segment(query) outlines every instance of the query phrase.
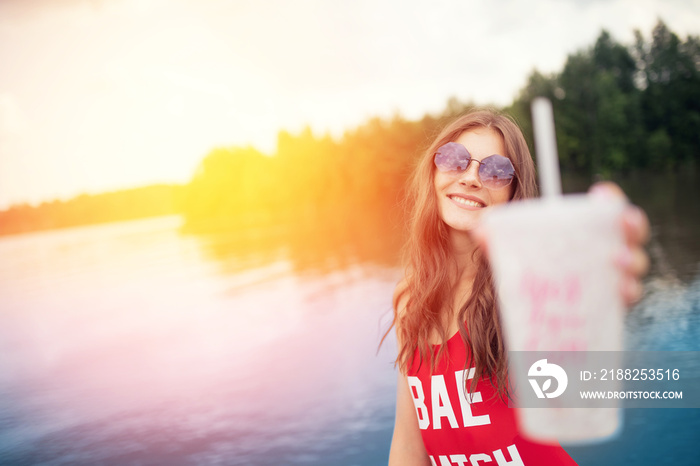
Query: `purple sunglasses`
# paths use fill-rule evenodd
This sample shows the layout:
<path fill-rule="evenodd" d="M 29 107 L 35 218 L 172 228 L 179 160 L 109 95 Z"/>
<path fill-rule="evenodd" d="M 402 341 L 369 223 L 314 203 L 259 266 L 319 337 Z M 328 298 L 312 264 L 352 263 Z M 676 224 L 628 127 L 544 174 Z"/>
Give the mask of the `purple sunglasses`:
<path fill-rule="evenodd" d="M 461 144 L 453 142 L 449 142 L 438 149 L 434 156 L 434 162 L 437 168 L 442 172 L 456 172 L 461 173 L 466 171 L 471 161 L 479 162 L 479 168 L 478 172 L 480 180 L 484 186 L 490 189 L 499 189 L 510 185 L 515 175 L 515 170 L 513 164 L 507 157 L 496 154 L 487 157 L 480 161 L 472 158 L 466 147 Z"/>

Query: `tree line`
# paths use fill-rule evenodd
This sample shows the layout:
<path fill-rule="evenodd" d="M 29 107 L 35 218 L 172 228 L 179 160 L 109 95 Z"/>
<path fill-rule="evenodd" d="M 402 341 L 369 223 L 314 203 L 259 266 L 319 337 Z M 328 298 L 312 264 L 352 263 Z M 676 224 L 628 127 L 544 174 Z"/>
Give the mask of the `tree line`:
<path fill-rule="evenodd" d="M 626 46 L 615 41 L 608 32 L 603 31 L 592 46 L 569 55 L 562 71 L 546 76 L 534 70 L 517 98 L 505 111 L 514 116 L 529 139 L 532 132 L 529 105 L 534 96 L 544 95 L 551 99 L 554 107 L 560 163 L 563 170 L 581 175 L 610 177 L 634 170 L 654 170 L 695 169 L 700 158 L 700 39 L 692 36 L 683 41 L 659 20 L 648 40 L 637 30 L 634 43 Z M 268 157 L 250 148 L 223 148 L 212 151 L 203 161 L 189 186 L 185 212 L 189 225 L 193 230 L 274 219 L 325 218 L 331 215 L 353 221 L 370 212 L 380 212 L 385 219 L 401 208 L 400 204 L 406 180 L 415 162 L 444 122 L 468 109 L 470 105 L 451 98 L 442 114 L 411 121 L 397 115 L 390 119 L 374 119 L 334 140 L 327 136 L 315 137 L 309 128 L 296 135 L 280 131 L 276 155 Z"/>
<path fill-rule="evenodd" d="M 4 235 L 100 223 L 128 220 L 153 216 L 173 214 L 182 212 L 180 199 L 184 196 L 184 187 L 177 185 L 152 185 L 149 186 L 98 194 L 83 194 L 69 200 L 56 200 L 44 202 L 37 206 L 26 204 L 18 204 L 0 212 L 0 235 Z"/>
<path fill-rule="evenodd" d="M 264 154 L 252 147 L 221 147 L 211 150 L 204 158 L 187 186 L 160 189 L 159 193 L 128 196 L 118 193 L 80 197 L 66 202 L 45 203 L 37 207 L 19 205 L 0 213 L 0 234 L 177 212 L 185 214 L 186 230 L 194 232 L 230 230 L 250 225 L 281 224 L 333 225 L 348 234 L 365 229 L 368 221 L 393 224 L 404 215 L 401 203 L 407 178 L 418 158 L 445 122 L 472 106 L 453 98 L 439 115 L 426 115 L 418 120 L 408 120 L 397 114 L 390 118 L 374 118 L 334 139 L 328 135 L 314 135 L 309 127 L 297 134 L 280 130 L 275 154 Z M 503 110 L 516 118 L 530 144 L 532 131 L 529 106 L 533 97 L 541 95 L 551 98 L 554 108 L 561 170 L 589 176 L 600 175 L 608 177 L 632 171 L 656 170 L 696 170 L 700 159 L 700 38 L 692 35 L 683 40 L 659 20 L 648 39 L 636 30 L 634 43 L 625 45 L 614 40 L 609 33 L 603 30 L 593 45 L 569 55 L 561 72 L 545 75 L 534 70 L 514 102 Z M 130 199 L 118 208 L 103 208 L 118 199 Z"/>
<path fill-rule="evenodd" d="M 617 42 L 604 30 L 593 46 L 569 55 L 562 71 L 551 75 L 533 72 L 510 110 L 521 119 L 526 135 L 531 133 L 528 105 L 534 96 L 543 95 L 551 99 L 554 107 L 560 162 L 564 170 L 606 175 L 623 173 L 632 170 L 651 170 L 696 169 L 700 156 L 700 38 L 692 35 L 682 40 L 660 20 L 648 39 L 636 30 L 634 43 L 626 46 Z"/>

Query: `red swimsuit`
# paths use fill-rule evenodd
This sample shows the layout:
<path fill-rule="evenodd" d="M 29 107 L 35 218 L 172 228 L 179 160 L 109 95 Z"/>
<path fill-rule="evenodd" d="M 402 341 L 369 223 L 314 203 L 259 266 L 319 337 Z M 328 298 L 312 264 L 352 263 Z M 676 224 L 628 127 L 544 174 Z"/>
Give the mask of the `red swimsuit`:
<path fill-rule="evenodd" d="M 429 361 L 419 365 L 418 352 L 414 357 L 414 361 L 408 373 L 408 381 L 424 443 L 432 463 L 437 466 L 500 466 L 507 465 L 565 466 L 577 465 L 561 446 L 537 444 L 522 438 L 519 433 L 515 417 L 515 410 L 500 399 L 488 380 L 480 380 L 472 397 L 462 395 L 464 383 L 471 375 L 469 370 L 465 371 L 466 349 L 458 333 L 447 342 L 450 358 L 443 358 L 434 372 L 430 373 Z"/>

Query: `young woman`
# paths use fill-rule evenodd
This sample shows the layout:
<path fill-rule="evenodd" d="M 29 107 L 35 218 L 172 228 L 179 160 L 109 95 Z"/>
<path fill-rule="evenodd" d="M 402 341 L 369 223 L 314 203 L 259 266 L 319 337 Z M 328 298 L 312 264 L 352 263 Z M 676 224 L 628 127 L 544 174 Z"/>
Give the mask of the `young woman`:
<path fill-rule="evenodd" d="M 508 116 L 483 108 L 473 111 L 456 119 L 443 130 L 428 149 L 414 172 L 409 199 L 413 202 L 409 238 L 406 247 L 405 277 L 397 286 L 394 296 L 394 323 L 397 335 L 399 375 L 395 426 L 389 460 L 391 466 L 424 465 L 572 465 L 576 464 L 560 446 L 533 443 L 520 436 L 514 410 L 507 407 L 507 371 L 504 346 L 490 270 L 484 252 L 489 240 L 479 235 L 478 224 L 483 211 L 491 206 L 536 195 L 535 168 L 526 143 L 517 125 Z M 628 305 L 642 294 L 638 279 L 647 267 L 647 258 L 641 246 L 648 233 L 647 217 L 637 208 L 629 207 L 622 218 L 629 247 L 616 258 L 626 277 L 621 292 Z M 593 195 L 623 196 L 614 184 L 594 185 Z"/>

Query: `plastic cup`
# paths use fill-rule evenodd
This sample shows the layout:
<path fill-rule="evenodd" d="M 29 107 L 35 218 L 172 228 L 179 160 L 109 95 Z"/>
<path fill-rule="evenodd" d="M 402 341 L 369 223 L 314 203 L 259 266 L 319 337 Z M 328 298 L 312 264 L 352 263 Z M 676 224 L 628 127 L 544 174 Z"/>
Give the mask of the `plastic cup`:
<path fill-rule="evenodd" d="M 576 364 L 584 364 L 589 351 L 622 351 L 624 306 L 619 292 L 620 275 L 614 264 L 614 255 L 624 246 L 619 217 L 624 207 L 624 202 L 607 201 L 583 195 L 573 195 L 551 200 L 534 200 L 512 203 L 492 208 L 483 218 L 483 226 L 489 238 L 489 254 L 497 292 L 506 347 L 509 352 L 556 352 L 559 358 L 575 352 Z M 578 442 L 607 437 L 614 434 L 621 425 L 620 412 L 616 408 L 584 409 L 563 406 L 556 408 L 521 408 L 517 413 L 524 434 L 532 439 Z M 521 390 L 530 390 L 530 380 L 523 378 L 512 381 Z M 510 359 L 511 374 L 520 373 L 513 366 L 524 361 Z M 616 361 L 609 361 L 611 367 L 616 367 Z"/>
<path fill-rule="evenodd" d="M 561 196 L 551 103 L 541 97 L 533 102 L 534 129 L 543 198 L 510 203 L 490 208 L 484 212 L 482 226 L 489 240 L 489 253 L 500 309 L 507 352 L 555 352 L 558 358 L 574 355 L 577 364 L 584 364 L 587 356 L 599 351 L 620 352 L 622 348 L 624 305 L 619 292 L 620 274 L 614 264 L 614 255 L 623 248 L 623 235 L 619 219 L 626 202 L 616 199 L 605 199 L 584 195 Z M 518 410 L 518 418 L 524 435 L 537 440 L 579 443 L 607 437 L 614 434 L 621 425 L 620 409 L 616 408 L 586 409 L 556 405 L 548 408 L 522 408 Z M 530 390 L 531 382 L 518 355 L 509 358 L 511 377 L 516 374 L 513 384 L 518 390 Z M 609 361 L 612 368 L 619 361 Z M 609 388 L 618 389 L 616 381 Z"/>

